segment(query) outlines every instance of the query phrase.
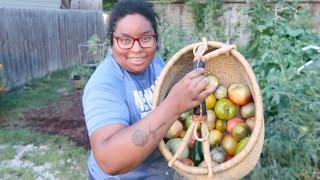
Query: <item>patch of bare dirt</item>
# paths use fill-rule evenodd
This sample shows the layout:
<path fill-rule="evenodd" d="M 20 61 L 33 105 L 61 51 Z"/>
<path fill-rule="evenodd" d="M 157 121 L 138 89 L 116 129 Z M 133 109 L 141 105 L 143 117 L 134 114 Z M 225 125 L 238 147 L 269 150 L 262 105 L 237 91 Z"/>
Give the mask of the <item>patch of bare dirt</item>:
<path fill-rule="evenodd" d="M 85 147 L 86 148 L 90 148 L 89 140 L 86 128 L 81 100 L 82 96 L 82 91 L 75 91 L 70 95 L 63 98 L 63 100 L 57 103 L 51 103 L 40 109 L 32 110 L 24 114 L 24 119 L 28 125 L 33 127 L 37 130 L 41 132 L 69 137 L 73 141 L 77 144 Z"/>

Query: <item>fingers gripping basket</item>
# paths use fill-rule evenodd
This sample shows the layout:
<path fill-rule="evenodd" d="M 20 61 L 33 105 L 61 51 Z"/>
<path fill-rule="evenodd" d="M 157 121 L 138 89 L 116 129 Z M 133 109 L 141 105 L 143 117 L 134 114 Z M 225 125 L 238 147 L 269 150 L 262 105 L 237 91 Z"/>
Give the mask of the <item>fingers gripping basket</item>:
<path fill-rule="evenodd" d="M 249 173 L 254 167 L 259 160 L 262 149 L 264 136 L 263 102 L 258 84 L 250 65 L 240 53 L 235 50 L 235 46 L 212 41 L 207 41 L 207 49 L 203 57 L 206 59 L 205 64 L 205 74 L 209 75 L 213 74 L 219 78 L 221 84 L 227 87 L 233 83 L 239 83 L 248 85 L 251 91 L 256 110 L 255 117 L 255 125 L 249 140 L 244 149 L 232 159 L 220 164 L 206 163 L 212 166 L 211 168 L 190 166 L 184 164 L 180 161 L 175 159 L 173 155 L 163 141 L 160 142 L 159 147 L 160 150 L 169 163 L 176 171 L 190 179 L 238 179 Z M 162 102 L 169 91 L 172 87 L 177 82 L 186 74 L 191 71 L 192 66 L 192 62 L 194 58 L 193 49 L 202 44 L 199 42 L 185 47 L 176 53 L 167 63 L 162 72 L 158 81 L 154 92 L 153 103 L 154 108 Z M 211 161 L 211 157 L 210 159 L 205 161 Z"/>

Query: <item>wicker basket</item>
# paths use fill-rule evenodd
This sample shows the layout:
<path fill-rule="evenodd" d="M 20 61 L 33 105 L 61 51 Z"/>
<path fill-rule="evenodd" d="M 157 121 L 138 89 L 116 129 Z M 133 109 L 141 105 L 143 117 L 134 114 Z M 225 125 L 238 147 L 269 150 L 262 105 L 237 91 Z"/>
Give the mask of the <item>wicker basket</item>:
<path fill-rule="evenodd" d="M 248 85 L 251 91 L 256 110 L 255 119 L 255 124 L 249 141 L 244 149 L 237 155 L 233 158 L 221 164 L 213 165 L 212 170 L 213 175 L 210 179 L 238 179 L 249 173 L 254 167 L 259 160 L 263 145 L 264 137 L 263 102 L 258 84 L 250 65 L 240 53 L 234 49 L 236 47 L 213 41 L 207 42 L 208 48 L 204 56 L 206 59 L 205 71 L 206 75 L 213 74 L 218 77 L 222 84 L 227 87 L 233 83 L 240 83 Z M 153 99 L 153 108 L 154 108 L 163 101 L 166 95 L 175 83 L 181 79 L 186 74 L 191 71 L 193 58 L 194 58 L 193 51 L 194 47 L 198 46 L 202 43 L 200 42 L 185 47 L 176 53 L 167 63 L 162 72 L 158 81 L 157 81 Z M 208 179 L 209 168 L 188 166 L 177 160 L 175 160 L 172 166 L 178 173 L 183 175 L 190 179 Z M 166 146 L 164 141 L 160 141 L 159 148 L 168 162 L 172 159 L 173 155 Z"/>

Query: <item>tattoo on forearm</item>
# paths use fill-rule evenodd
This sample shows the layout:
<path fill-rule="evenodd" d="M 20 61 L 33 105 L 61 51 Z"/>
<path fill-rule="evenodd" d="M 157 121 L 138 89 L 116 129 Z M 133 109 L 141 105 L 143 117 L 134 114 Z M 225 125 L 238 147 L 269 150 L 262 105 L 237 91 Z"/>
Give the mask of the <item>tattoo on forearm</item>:
<path fill-rule="evenodd" d="M 146 145 L 149 139 L 149 135 L 151 134 L 154 140 L 157 140 L 158 138 L 157 134 L 157 130 L 161 128 L 161 127 L 165 125 L 165 122 L 163 122 L 163 123 L 159 125 L 160 126 L 153 130 L 152 130 L 150 125 L 149 127 L 149 132 L 144 130 L 137 130 L 134 132 L 133 133 L 132 138 L 132 142 L 137 146 L 142 147 Z"/>
<path fill-rule="evenodd" d="M 132 139 L 133 143 L 137 146 L 141 147 L 145 146 L 145 143 L 146 145 L 149 138 L 148 132 L 147 132 L 143 130 L 137 130 L 133 132 Z"/>

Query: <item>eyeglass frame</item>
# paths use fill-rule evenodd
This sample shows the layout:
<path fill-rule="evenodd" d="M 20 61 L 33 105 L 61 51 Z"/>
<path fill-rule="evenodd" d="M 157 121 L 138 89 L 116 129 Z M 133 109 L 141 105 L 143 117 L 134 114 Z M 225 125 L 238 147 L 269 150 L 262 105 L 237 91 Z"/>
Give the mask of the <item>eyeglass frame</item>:
<path fill-rule="evenodd" d="M 143 49 L 152 47 L 157 40 L 157 36 L 158 38 L 157 34 L 148 34 L 142 35 L 136 38 L 135 38 L 131 36 L 125 35 L 127 36 L 117 36 L 113 34 L 112 36 L 116 39 L 117 44 L 120 49 L 127 50 L 131 49 L 134 45 L 136 41 L 137 41 L 140 47 L 143 48 Z M 145 36 L 153 36 L 155 38 L 152 46 L 148 47 L 143 47 L 140 43 L 139 39 Z M 129 48 L 124 48 L 120 47 L 119 43 L 118 42 L 119 38 L 123 38 L 121 37 L 125 37 L 133 39 L 133 42 L 131 47 Z"/>

